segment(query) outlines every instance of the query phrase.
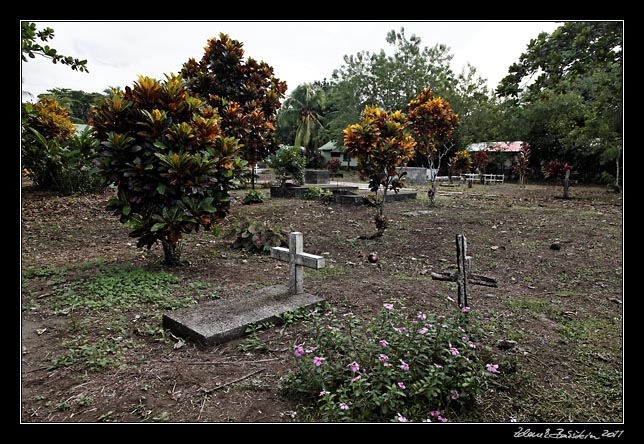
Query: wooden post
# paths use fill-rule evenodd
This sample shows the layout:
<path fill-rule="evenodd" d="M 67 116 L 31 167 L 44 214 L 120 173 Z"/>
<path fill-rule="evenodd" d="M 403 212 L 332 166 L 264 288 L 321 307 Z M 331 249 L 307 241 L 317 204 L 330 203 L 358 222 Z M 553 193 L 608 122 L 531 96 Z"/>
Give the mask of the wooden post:
<path fill-rule="evenodd" d="M 461 308 L 469 306 L 468 298 L 469 284 L 493 287 L 497 287 L 496 279 L 480 275 L 471 274 L 471 257 L 467 255 L 467 242 L 466 237 L 462 234 L 457 234 L 456 240 L 457 271 L 453 273 L 446 272 L 440 273 L 431 273 L 432 279 L 456 282 L 458 291 L 458 304 Z"/>

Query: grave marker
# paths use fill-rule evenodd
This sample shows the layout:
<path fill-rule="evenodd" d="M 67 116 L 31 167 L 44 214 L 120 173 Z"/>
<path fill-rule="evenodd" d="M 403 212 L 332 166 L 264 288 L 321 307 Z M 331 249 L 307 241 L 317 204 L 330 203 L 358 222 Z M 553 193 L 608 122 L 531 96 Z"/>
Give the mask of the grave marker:
<path fill-rule="evenodd" d="M 277 325 L 283 321 L 281 314 L 301 308 L 311 308 L 324 301 L 323 297 L 303 292 L 303 266 L 318 269 L 325 267 L 324 257 L 304 253 L 302 236 L 300 232 L 289 233 L 289 249 L 276 247 L 271 250 L 271 257 L 290 263 L 289 286 L 278 285 L 258 290 L 251 294 L 233 296 L 201 303 L 195 306 L 177 310 L 163 315 L 162 324 L 176 334 L 207 346 L 215 345 L 244 335 L 249 325 L 271 322 Z"/>
<path fill-rule="evenodd" d="M 463 234 L 456 235 L 456 246 L 457 264 L 458 270 L 453 273 L 447 272 L 438 273 L 432 272 L 431 275 L 433 279 L 444 281 L 449 281 L 456 282 L 458 287 L 458 305 L 462 308 L 468 305 L 468 291 L 469 285 L 478 285 L 490 287 L 497 287 L 497 283 L 496 279 L 471 273 L 471 256 L 467 256 L 467 240 Z"/>
<path fill-rule="evenodd" d="M 316 269 L 320 269 L 324 267 L 325 263 L 324 257 L 310 254 L 303 252 L 303 236 L 301 232 L 293 232 L 289 234 L 289 248 L 273 247 L 270 252 L 271 257 L 282 261 L 289 262 L 289 292 L 293 295 L 304 293 L 303 282 L 303 276 L 304 272 L 303 267 Z"/>

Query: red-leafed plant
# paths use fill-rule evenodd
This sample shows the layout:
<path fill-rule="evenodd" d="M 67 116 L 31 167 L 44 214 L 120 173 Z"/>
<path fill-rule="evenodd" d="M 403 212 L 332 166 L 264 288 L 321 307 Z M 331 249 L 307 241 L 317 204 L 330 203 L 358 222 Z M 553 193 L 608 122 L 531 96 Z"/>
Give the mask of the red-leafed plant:
<path fill-rule="evenodd" d="M 519 185 L 524 188 L 525 184 L 525 178 L 528 171 L 529 165 L 530 151 L 529 144 L 525 143 L 521 143 L 521 150 L 518 154 L 516 159 L 513 165 L 513 171 L 519 175 Z"/>
<path fill-rule="evenodd" d="M 481 173 L 485 173 L 486 168 L 489 163 L 487 152 L 483 151 L 477 151 L 472 158 L 472 162 L 477 172 Z"/>
<path fill-rule="evenodd" d="M 244 59 L 243 43 L 232 39 L 228 35 L 221 33 L 218 39 L 209 39 L 205 49 L 205 53 L 200 61 L 191 58 L 184 64 L 181 72 L 191 93 L 199 97 L 215 109 L 221 117 L 220 127 L 224 133 L 239 140 L 241 157 L 248 162 L 251 169 L 260 161 L 265 159 L 280 148 L 275 138 L 276 124 L 276 114 L 281 105 L 280 99 L 284 98 L 287 87 L 286 83 L 275 77 L 273 68 L 263 61 L 259 62 L 252 58 Z M 254 190 L 254 175 L 252 175 L 252 186 Z"/>
<path fill-rule="evenodd" d="M 459 123 L 458 115 L 452 112 L 449 102 L 440 97 L 434 97 L 430 88 L 425 88 L 418 96 L 409 103 L 407 109 L 407 126 L 411 131 L 416 144 L 416 153 L 427 158 L 429 169 L 440 168 L 441 159 L 450 152 L 452 148 L 450 142 Z M 429 194 L 432 206 L 435 202 L 436 186 L 436 174 L 432 174 L 432 188 Z"/>
<path fill-rule="evenodd" d="M 563 196 L 564 200 L 569 198 L 568 190 L 570 181 L 570 176 L 572 173 L 572 166 L 567 162 L 561 162 L 557 160 L 551 160 L 548 164 L 544 170 L 544 177 L 549 178 L 563 179 L 563 183 L 564 189 Z"/>
<path fill-rule="evenodd" d="M 376 236 L 382 236 L 386 228 L 386 221 L 384 217 L 384 205 L 389 188 L 397 193 L 402 186 L 406 173 L 400 171 L 399 167 L 404 165 L 413 158 L 416 142 L 406 131 L 406 115 L 400 111 L 388 112 L 375 107 L 366 106 L 364 114 L 358 123 L 350 125 L 343 130 L 343 140 L 348 154 L 358 159 L 358 170 L 360 177 L 369 179 L 369 189 L 377 195 L 375 203 L 377 212 L 375 218 L 375 222 L 377 231 Z M 382 186 L 382 194 L 378 193 Z"/>

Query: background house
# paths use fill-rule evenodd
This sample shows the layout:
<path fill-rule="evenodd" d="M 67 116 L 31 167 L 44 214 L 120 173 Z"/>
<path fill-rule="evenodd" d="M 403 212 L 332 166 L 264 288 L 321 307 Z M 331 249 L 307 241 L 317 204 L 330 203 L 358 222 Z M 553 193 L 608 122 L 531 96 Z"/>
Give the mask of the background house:
<path fill-rule="evenodd" d="M 518 154 L 521 150 L 522 141 L 516 141 L 512 142 L 482 142 L 469 144 L 465 149 L 470 152 L 487 151 L 489 162 L 486 169 L 486 173 L 493 174 L 503 174 L 506 179 L 512 179 L 512 167 L 517 159 Z"/>
<path fill-rule="evenodd" d="M 318 148 L 323 159 L 322 163 L 325 167 L 329 161 L 333 158 L 339 158 L 341 162 L 341 169 L 353 169 L 357 167 L 357 160 L 346 153 L 346 148 L 342 146 L 341 147 L 337 147 L 335 142 L 330 141 Z"/>

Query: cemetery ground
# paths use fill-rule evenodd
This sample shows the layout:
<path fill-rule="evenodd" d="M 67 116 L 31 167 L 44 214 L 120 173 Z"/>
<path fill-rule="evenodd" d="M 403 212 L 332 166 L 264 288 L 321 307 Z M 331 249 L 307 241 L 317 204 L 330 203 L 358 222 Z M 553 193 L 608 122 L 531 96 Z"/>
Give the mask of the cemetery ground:
<path fill-rule="evenodd" d="M 499 363 L 499 371 L 472 411 L 448 416 L 451 422 L 622 422 L 623 416 L 623 247 L 621 195 L 596 187 L 573 186 L 570 200 L 559 199 L 561 186 L 528 184 L 525 188 L 507 184 L 439 189 L 436 207 L 431 207 L 421 188 L 418 199 L 387 203 L 384 211 L 390 225 L 382 238 L 368 239 L 374 231 L 372 207 L 290 199 L 266 199 L 262 205 L 243 205 L 237 199 L 221 232 L 225 233 L 243 216 L 304 235 L 304 251 L 326 257 L 325 269 L 305 271 L 305 291 L 322 296 L 341 313 L 351 312 L 365 319 L 375 315 L 386 301 L 404 298 L 407 307 L 432 312 L 456 309 L 456 283 L 432 280 L 430 273 L 455 270 L 455 234 L 466 234 L 473 273 L 494 277 L 499 287 L 470 287 L 471 313 L 484 329 L 478 348 L 485 362 Z M 22 193 L 21 410 L 21 422 L 288 422 L 315 421 L 315 415 L 279 393 L 280 381 L 294 365 L 294 345 L 301 342 L 306 322 L 301 312 L 283 316 L 285 324 L 266 329 L 256 326 L 246 337 L 208 348 L 183 341 L 161 327 L 161 316 L 171 310 L 216 298 L 229 298 L 288 281 L 288 263 L 230 248 L 232 240 L 202 232 L 184 237 L 181 256 L 190 264 L 172 268 L 161 266 L 161 246 L 148 251 L 137 249 L 126 228 L 104 208 L 113 191 L 62 198 L 24 188 Z M 377 253 L 377 263 L 367 261 L 371 253 Z M 248 191 L 239 190 L 233 195 L 242 198 Z"/>

